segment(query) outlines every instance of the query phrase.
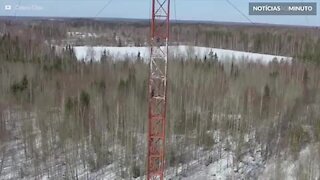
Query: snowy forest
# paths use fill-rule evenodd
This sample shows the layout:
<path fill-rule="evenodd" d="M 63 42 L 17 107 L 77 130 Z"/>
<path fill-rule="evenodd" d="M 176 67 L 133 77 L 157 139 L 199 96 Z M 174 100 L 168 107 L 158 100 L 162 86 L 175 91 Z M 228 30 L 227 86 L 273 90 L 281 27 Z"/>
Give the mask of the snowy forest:
<path fill-rule="evenodd" d="M 123 23 L 83 20 L 48 21 L 42 20 L 0 20 L 0 179 L 145 179 L 146 162 L 147 102 L 147 88 L 148 64 L 140 59 L 139 55 L 115 61 L 103 52 L 100 61 L 87 62 L 76 60 L 73 45 L 140 46 L 148 43 L 148 22 L 134 22 Z M 228 25 L 192 24 L 174 23 L 172 29 L 172 43 L 197 45 L 250 52 L 275 54 L 293 57 L 292 61 L 275 60 L 266 64 L 257 62 L 240 61 L 236 62 L 215 57 L 183 60 L 178 58 L 169 60 L 168 103 L 166 153 L 166 179 L 296 179 L 307 180 L 320 179 L 320 29 L 300 27 Z M 57 53 L 56 45 L 64 47 L 62 52 Z"/>

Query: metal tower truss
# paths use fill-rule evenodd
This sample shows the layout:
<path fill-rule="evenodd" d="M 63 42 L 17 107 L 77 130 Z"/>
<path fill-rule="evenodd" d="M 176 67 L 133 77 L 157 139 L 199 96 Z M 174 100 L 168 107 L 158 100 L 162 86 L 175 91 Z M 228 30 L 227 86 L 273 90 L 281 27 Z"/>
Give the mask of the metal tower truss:
<path fill-rule="evenodd" d="M 148 89 L 149 96 L 148 101 L 149 105 L 148 120 L 148 151 L 147 174 L 147 180 L 163 180 L 165 164 L 165 138 L 166 116 L 167 92 L 168 52 L 169 28 L 169 24 L 170 0 L 152 0 L 152 11 L 151 34 L 150 44 L 151 48 L 150 52 L 149 71 L 149 91 Z"/>

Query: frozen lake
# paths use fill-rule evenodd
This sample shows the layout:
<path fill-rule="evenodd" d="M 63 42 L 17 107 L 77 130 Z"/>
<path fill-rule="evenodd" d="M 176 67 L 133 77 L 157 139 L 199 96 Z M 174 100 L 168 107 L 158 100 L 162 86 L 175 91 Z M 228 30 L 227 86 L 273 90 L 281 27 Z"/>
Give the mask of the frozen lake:
<path fill-rule="evenodd" d="M 291 60 L 291 57 L 280 56 L 267 54 L 263 54 L 247 52 L 231 50 L 214 48 L 207 47 L 189 46 L 169 46 L 170 56 L 189 59 L 191 58 L 204 59 L 205 55 L 209 60 L 210 54 L 217 54 L 219 60 L 223 61 L 224 60 L 231 60 L 236 61 L 243 60 L 256 61 L 260 61 L 264 63 L 267 63 L 271 61 L 276 58 L 278 60 Z M 146 60 L 149 58 L 150 47 L 118 47 L 96 46 L 91 47 L 89 46 L 75 46 L 74 48 L 76 56 L 78 60 L 84 60 L 88 61 L 93 57 L 94 61 L 99 61 L 102 54 L 106 50 L 107 55 L 113 58 L 114 60 L 119 59 L 123 59 L 127 57 L 136 59 L 140 52 L 140 57 Z"/>

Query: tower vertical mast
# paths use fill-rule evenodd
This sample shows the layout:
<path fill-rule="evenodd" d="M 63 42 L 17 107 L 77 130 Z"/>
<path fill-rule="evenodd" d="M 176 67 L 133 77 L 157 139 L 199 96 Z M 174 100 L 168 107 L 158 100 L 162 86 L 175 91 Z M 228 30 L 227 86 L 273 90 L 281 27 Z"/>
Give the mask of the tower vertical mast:
<path fill-rule="evenodd" d="M 152 0 L 152 8 L 150 49 L 149 74 L 148 101 L 149 105 L 148 114 L 148 135 L 147 180 L 163 180 L 165 164 L 165 138 L 166 116 L 167 93 L 168 53 L 169 27 L 170 19 L 169 21 L 170 13 L 170 0 Z"/>

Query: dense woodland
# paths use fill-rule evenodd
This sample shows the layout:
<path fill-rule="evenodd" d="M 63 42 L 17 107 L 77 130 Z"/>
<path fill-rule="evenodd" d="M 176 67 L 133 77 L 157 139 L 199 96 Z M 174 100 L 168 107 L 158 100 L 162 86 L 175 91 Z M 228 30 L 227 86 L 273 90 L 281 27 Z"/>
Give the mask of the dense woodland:
<path fill-rule="evenodd" d="M 295 57 L 300 59 L 317 61 L 320 56 L 318 49 L 320 48 L 320 32 L 319 27 L 278 26 L 274 25 L 232 24 L 226 24 L 186 23 L 173 21 L 171 27 L 171 43 L 176 44 L 202 46 L 253 52 L 279 55 Z M 47 40 L 49 44 L 97 45 L 128 46 L 126 45 L 143 46 L 148 45 L 150 22 L 142 20 L 131 21 L 119 20 L 102 20 L 80 19 L 58 19 L 55 21 L 24 19 L 17 19 L 14 21 L 0 20 L 0 32 L 5 33 L 11 32 L 15 35 L 27 40 L 40 41 Z M 68 36 L 68 33 L 95 33 L 96 36 L 88 36 L 84 38 L 79 35 Z"/>
<path fill-rule="evenodd" d="M 0 58 L 0 160 L 0 177 L 7 177 L 9 168 L 14 174 L 12 178 L 39 178 L 46 175 L 53 180 L 63 176 L 67 179 L 77 179 L 84 171 L 86 178 L 97 179 L 107 177 L 105 168 L 111 168 L 117 180 L 121 177 L 125 179 L 143 177 L 145 170 L 147 107 L 147 64 L 135 58 L 119 61 L 111 61 L 109 56 L 101 56 L 101 62 L 81 62 L 76 60 L 72 47 L 67 45 L 62 54 L 56 54 L 50 43 L 64 43 L 69 40 L 65 32 L 81 29 L 85 31 L 104 32 L 112 35 L 116 32 L 122 34 L 121 38 L 131 38 L 133 42 L 146 41 L 147 24 L 112 24 L 85 20 L 70 22 L 52 22 L 40 21 L 24 23 L 6 21 L 1 23 Z M 297 175 L 298 179 L 314 179 L 318 178 L 311 168 L 319 168 L 320 146 L 320 68 L 319 63 L 320 33 L 318 29 L 283 27 L 252 27 L 238 26 L 175 24 L 172 28 L 175 41 L 199 45 L 294 56 L 296 60 L 292 62 L 273 62 L 266 65 L 257 63 L 223 63 L 209 60 L 203 61 L 190 59 L 186 61 L 176 59 L 170 60 L 168 93 L 167 156 L 167 169 L 180 176 L 177 169 L 182 163 L 185 171 L 190 170 L 189 162 L 201 159 L 201 163 L 209 164 L 216 158 L 212 152 L 233 151 L 235 155 L 232 165 L 237 169 L 237 162 L 242 161 L 243 156 L 259 148 L 263 164 L 273 159 L 298 159 L 300 151 L 311 144 L 316 150 L 311 166 L 301 166 Z M 261 167 L 256 173 L 248 174 L 247 178 L 256 179 L 263 170 Z M 281 179 L 281 168 L 277 168 L 274 179 Z M 209 151 L 205 159 L 200 156 Z"/>

